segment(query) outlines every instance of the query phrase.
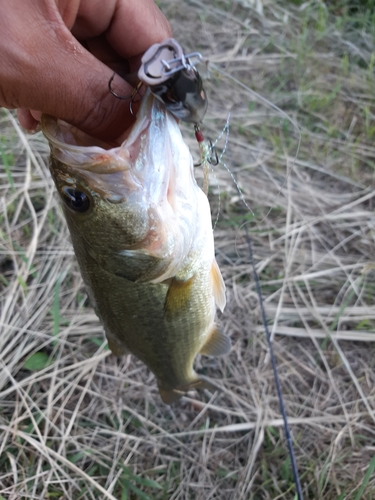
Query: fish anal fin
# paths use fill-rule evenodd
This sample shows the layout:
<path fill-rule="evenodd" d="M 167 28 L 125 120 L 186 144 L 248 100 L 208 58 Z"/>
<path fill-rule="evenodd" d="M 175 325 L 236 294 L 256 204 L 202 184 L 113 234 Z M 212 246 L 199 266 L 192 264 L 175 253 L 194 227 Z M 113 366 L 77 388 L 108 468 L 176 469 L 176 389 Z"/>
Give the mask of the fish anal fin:
<path fill-rule="evenodd" d="M 191 288 L 195 278 L 193 275 L 190 279 L 186 280 L 180 280 L 174 277 L 170 282 L 167 294 L 165 300 L 164 309 L 164 313 L 166 317 L 170 317 L 174 315 L 179 313 L 187 308 L 188 303 L 191 297 Z"/>
<path fill-rule="evenodd" d="M 130 354 L 130 353 L 126 347 L 121 343 L 114 338 L 113 335 L 107 335 L 109 334 L 106 335 L 107 339 L 109 348 L 114 355 L 119 357 L 122 356 Z"/>
<path fill-rule="evenodd" d="M 164 403 L 169 405 L 174 403 L 181 399 L 188 391 L 199 389 L 207 389 L 213 391 L 222 390 L 218 386 L 205 377 L 197 376 L 191 383 L 177 388 L 163 388 L 159 383 L 158 387 L 160 395 Z"/>
<path fill-rule="evenodd" d="M 225 288 L 225 284 L 223 279 L 218 265 L 215 258 L 211 268 L 212 289 L 216 304 L 223 313 L 226 303 Z"/>
<path fill-rule="evenodd" d="M 161 398 L 164 403 L 169 405 L 174 403 L 181 399 L 182 396 L 184 396 L 184 392 L 179 391 L 175 389 L 169 389 L 171 390 L 163 389 L 159 387 L 159 391 Z"/>
<path fill-rule="evenodd" d="M 224 355 L 229 353 L 231 349 L 231 342 L 228 336 L 226 335 L 214 324 L 212 327 L 207 340 L 203 347 L 201 349 L 199 353 L 208 356 L 219 356 Z"/>

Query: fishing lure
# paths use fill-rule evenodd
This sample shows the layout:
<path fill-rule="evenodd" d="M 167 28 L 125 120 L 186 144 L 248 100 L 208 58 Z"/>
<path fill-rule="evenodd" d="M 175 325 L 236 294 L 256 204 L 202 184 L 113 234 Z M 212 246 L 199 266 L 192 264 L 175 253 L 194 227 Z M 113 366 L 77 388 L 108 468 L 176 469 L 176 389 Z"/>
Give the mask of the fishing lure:
<path fill-rule="evenodd" d="M 196 138 L 199 145 L 200 155 L 200 162 L 194 166 L 202 166 L 204 175 L 203 190 L 207 196 L 208 189 L 210 165 L 218 165 L 218 158 L 211 141 L 205 140 L 200 127 L 207 109 L 208 102 L 201 78 L 193 63 L 201 60 L 202 56 L 198 51 L 185 55 L 182 48 L 175 39 L 171 38 L 159 44 L 155 44 L 148 49 L 142 58 L 142 63 L 138 73 L 139 80 L 149 86 L 152 93 L 165 105 L 166 109 L 179 119 L 186 122 L 194 124 Z"/>
<path fill-rule="evenodd" d="M 200 161 L 194 166 L 202 166 L 204 174 L 203 190 L 207 196 L 208 190 L 210 166 L 219 164 L 217 154 L 211 141 L 205 140 L 200 126 L 207 110 L 208 103 L 202 80 L 194 64 L 202 59 L 202 55 L 198 52 L 185 54 L 179 43 L 175 39 L 171 38 L 153 45 L 143 55 L 138 73 L 139 82 L 129 96 L 121 96 L 114 92 L 111 85 L 115 75 L 109 80 L 109 90 L 115 97 L 123 99 L 130 99 L 130 112 L 142 85 L 148 86 L 152 94 L 161 101 L 167 110 L 182 121 L 194 124 L 196 138 L 199 145 L 200 155 Z"/>
<path fill-rule="evenodd" d="M 175 39 L 171 38 L 159 44 L 152 45 L 145 53 L 142 58 L 142 63 L 138 73 L 139 79 L 150 88 L 151 92 L 157 97 L 174 116 L 183 121 L 196 124 L 202 122 L 207 109 L 208 102 L 201 78 L 194 65 L 194 61 L 200 61 L 203 57 L 198 51 L 185 55 L 182 48 Z"/>

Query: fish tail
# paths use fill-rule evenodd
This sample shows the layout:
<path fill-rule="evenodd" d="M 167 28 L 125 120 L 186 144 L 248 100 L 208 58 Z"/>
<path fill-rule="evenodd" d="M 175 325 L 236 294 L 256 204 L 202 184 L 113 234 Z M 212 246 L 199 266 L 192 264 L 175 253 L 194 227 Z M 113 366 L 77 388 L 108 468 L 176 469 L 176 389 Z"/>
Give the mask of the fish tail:
<path fill-rule="evenodd" d="M 166 388 L 158 384 L 159 393 L 164 403 L 169 405 L 176 402 L 184 396 L 187 392 L 191 390 L 202 389 L 207 389 L 211 391 L 217 391 L 222 389 L 212 381 L 206 377 L 197 375 L 195 379 L 188 384 L 181 387 L 175 388 Z"/>

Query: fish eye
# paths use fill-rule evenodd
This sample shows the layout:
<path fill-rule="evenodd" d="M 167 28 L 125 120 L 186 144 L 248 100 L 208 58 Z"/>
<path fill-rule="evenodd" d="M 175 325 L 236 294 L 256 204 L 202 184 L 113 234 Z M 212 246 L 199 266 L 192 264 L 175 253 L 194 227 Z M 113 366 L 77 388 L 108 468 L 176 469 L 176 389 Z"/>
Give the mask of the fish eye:
<path fill-rule="evenodd" d="M 76 212 L 81 213 L 85 212 L 89 209 L 90 205 L 90 199 L 85 193 L 74 188 L 65 186 L 62 190 L 63 194 L 63 199 L 66 205 L 72 210 Z"/>

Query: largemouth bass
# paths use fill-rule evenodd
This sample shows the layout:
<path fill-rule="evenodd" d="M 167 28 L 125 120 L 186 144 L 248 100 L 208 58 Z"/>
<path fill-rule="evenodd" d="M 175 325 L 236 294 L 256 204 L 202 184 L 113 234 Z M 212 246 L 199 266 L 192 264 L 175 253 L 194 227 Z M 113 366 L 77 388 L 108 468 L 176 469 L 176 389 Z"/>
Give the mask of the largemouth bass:
<path fill-rule="evenodd" d="M 210 209 L 207 198 L 195 181 L 191 154 L 182 137 L 177 122 L 152 95 L 147 94 L 144 98 L 134 126 L 121 146 L 110 149 L 65 123 L 48 116 L 43 116 L 42 127 L 51 147 L 51 173 L 60 196 L 77 258 L 90 300 L 104 327 L 110 349 L 117 356 L 132 353 L 145 363 L 155 375 L 163 402 L 171 403 L 193 388 L 205 387 L 207 382 L 196 374 L 192 365 L 197 354 L 222 355 L 230 351 L 230 341 L 215 325 L 216 305 L 223 311 L 225 304 L 225 286 L 214 255 L 214 245 Z"/>

